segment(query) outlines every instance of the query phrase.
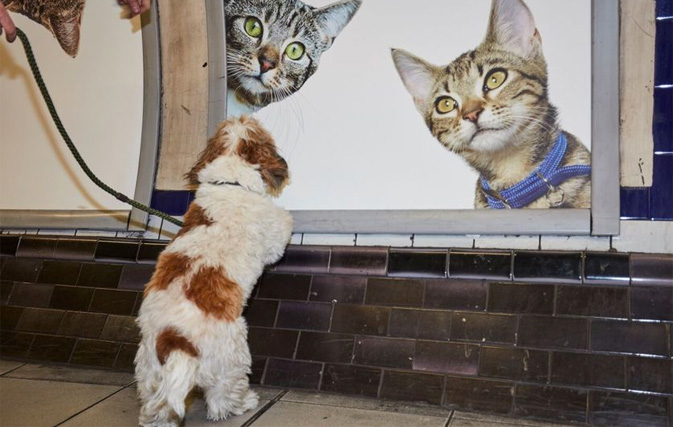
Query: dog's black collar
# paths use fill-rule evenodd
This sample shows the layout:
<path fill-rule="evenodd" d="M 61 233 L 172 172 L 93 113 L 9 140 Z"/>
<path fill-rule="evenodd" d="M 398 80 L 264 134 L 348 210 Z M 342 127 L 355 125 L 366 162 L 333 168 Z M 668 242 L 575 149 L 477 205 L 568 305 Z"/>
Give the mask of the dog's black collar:
<path fill-rule="evenodd" d="M 243 187 L 239 182 L 219 181 L 211 181 L 207 183 L 209 184 L 219 186 L 229 185 L 234 186 Z"/>

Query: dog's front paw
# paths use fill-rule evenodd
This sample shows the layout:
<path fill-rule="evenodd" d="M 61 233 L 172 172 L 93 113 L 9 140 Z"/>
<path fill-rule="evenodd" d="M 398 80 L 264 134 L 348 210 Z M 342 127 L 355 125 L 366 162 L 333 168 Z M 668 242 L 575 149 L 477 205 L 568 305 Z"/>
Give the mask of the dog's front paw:
<path fill-rule="evenodd" d="M 224 410 L 212 410 L 209 408 L 207 412 L 207 419 L 211 421 L 221 421 L 225 420 L 229 418 L 231 414 L 228 411 Z"/>
<path fill-rule="evenodd" d="M 249 410 L 253 409 L 257 407 L 259 403 L 259 398 L 258 394 L 251 390 L 248 390 L 243 400 L 242 405 L 240 409 L 241 413 L 233 412 L 237 414 L 235 415 L 240 415 Z"/>

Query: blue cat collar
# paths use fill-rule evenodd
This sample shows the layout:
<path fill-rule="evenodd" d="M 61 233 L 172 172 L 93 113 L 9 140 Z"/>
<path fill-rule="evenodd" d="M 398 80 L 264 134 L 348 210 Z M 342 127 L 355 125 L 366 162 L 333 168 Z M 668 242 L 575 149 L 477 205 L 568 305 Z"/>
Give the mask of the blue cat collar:
<path fill-rule="evenodd" d="M 491 209 L 517 209 L 525 207 L 543 196 L 547 199 L 550 207 L 560 207 L 564 202 L 565 194 L 558 186 L 569 179 L 579 176 L 591 174 L 591 165 L 575 165 L 558 168 L 567 150 L 567 139 L 561 132 L 553 148 L 538 168 L 522 181 L 509 188 L 499 192 L 493 190 L 488 182 L 484 177 L 480 178 L 482 189 Z"/>

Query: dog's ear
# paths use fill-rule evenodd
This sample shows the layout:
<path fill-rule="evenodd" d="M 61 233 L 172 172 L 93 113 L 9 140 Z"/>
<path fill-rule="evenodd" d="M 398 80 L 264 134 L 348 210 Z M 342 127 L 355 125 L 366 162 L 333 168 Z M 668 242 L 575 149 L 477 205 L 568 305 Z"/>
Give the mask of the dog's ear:
<path fill-rule="evenodd" d="M 209 139 L 206 147 L 199 155 L 196 163 L 189 172 L 184 175 L 190 186 L 197 187 L 200 183 L 198 177 L 199 172 L 205 168 L 210 163 L 225 153 L 228 145 L 228 137 L 225 131 L 225 126 L 221 126 L 213 137 Z"/>
<path fill-rule="evenodd" d="M 271 195 L 278 196 L 289 181 L 289 172 L 287 162 L 280 156 L 276 154 L 272 160 L 261 166 L 262 177 L 266 184 Z"/>
<path fill-rule="evenodd" d="M 259 143 L 257 139 L 246 139 L 241 141 L 238 147 L 238 155 L 247 162 L 254 165 L 258 165 L 260 174 L 267 187 L 269 193 L 274 196 L 278 196 L 289 180 L 289 175 L 288 166 L 286 162 L 276 151 L 272 142 L 263 140 Z M 261 135 L 253 135 L 257 138 Z"/>

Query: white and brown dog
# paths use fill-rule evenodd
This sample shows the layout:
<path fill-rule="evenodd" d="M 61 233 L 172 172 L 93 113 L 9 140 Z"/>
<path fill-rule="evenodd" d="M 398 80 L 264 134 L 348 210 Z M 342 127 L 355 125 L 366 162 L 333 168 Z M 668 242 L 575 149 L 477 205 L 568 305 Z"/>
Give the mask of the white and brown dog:
<path fill-rule="evenodd" d="M 288 165 L 277 152 L 273 139 L 254 119 L 244 117 L 229 120 L 223 123 L 187 176 L 192 185 L 198 186 L 196 197 L 185 216 L 183 228 L 160 256 L 154 274 L 146 288 L 138 319 L 142 338 L 135 361 L 139 395 L 142 405 L 139 423 L 144 426 L 178 425 L 185 413 L 185 398 L 195 386 L 204 390 L 209 419 L 218 420 L 242 413 L 257 406 L 259 397 L 249 389 L 248 375 L 250 371 L 251 358 L 247 342 L 247 325 L 240 313 L 265 266 L 280 259 L 290 238 L 292 227 L 292 216 L 272 202 L 271 196 L 277 196 L 288 182 Z"/>

